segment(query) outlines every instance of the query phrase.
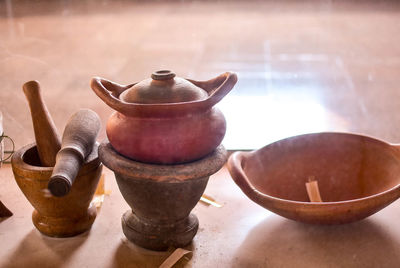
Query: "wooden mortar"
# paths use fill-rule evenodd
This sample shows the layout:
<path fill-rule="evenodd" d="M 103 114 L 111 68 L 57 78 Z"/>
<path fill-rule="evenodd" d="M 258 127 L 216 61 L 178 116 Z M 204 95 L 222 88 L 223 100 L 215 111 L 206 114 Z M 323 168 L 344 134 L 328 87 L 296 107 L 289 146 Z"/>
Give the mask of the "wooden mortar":
<path fill-rule="evenodd" d="M 51 175 L 53 171 L 53 167 L 44 167 L 40 165 L 40 161 L 37 150 L 36 144 L 29 144 L 14 153 L 12 160 L 12 167 L 16 182 L 28 200 L 34 208 L 32 216 L 32 220 L 36 228 L 43 234 L 54 237 L 68 237 L 76 235 L 86 231 L 90 229 L 95 219 L 97 213 L 95 206 L 91 205 L 91 201 L 95 192 L 102 170 L 102 165 L 99 160 L 97 152 L 98 150 L 98 144 L 94 145 L 91 153 L 86 159 L 77 176 L 75 181 L 67 195 L 62 197 L 55 197 L 51 195 L 47 188 Z"/>

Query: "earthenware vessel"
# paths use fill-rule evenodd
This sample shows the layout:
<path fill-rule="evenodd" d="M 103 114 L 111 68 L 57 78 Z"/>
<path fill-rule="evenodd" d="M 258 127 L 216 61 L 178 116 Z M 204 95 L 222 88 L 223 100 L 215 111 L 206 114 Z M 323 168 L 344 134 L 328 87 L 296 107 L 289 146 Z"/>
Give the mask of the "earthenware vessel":
<path fill-rule="evenodd" d="M 236 75 L 228 72 L 208 81 L 197 81 L 176 77 L 173 72 L 165 70 L 153 73 L 151 78 L 138 83 L 125 86 L 100 78 L 92 78 L 91 86 L 95 93 L 108 105 L 117 111 L 109 119 L 106 128 L 107 136 L 114 149 L 130 159 L 142 162 L 160 164 L 172 164 L 189 162 L 203 157 L 210 153 L 221 143 L 226 131 L 226 124 L 223 114 L 214 105 L 220 101 L 233 87 L 237 80 Z"/>
<path fill-rule="evenodd" d="M 122 217 L 122 224 L 123 232 L 129 240 L 142 247 L 153 250 L 165 250 L 169 247 L 183 247 L 189 244 L 197 232 L 199 224 L 197 217 L 190 213 L 199 200 L 205 189 L 210 175 L 218 171 L 224 164 L 226 160 L 226 150 L 221 145 L 210 154 L 203 158 L 190 163 L 170 165 L 159 165 L 136 162 L 121 155 L 113 148 L 109 142 L 105 141 L 99 146 L 99 156 L 104 165 L 113 170 L 120 190 L 124 198 L 131 208 Z"/>
<path fill-rule="evenodd" d="M 13 154 L 12 161 L 12 167 L 16 182 L 28 200 L 34 208 L 32 216 L 32 220 L 36 228 L 43 234 L 54 237 L 67 237 L 77 235 L 90 229 L 96 217 L 96 207 L 91 205 L 91 201 L 95 192 L 101 173 L 102 167 L 97 152 L 98 144 L 94 145 L 90 155 L 86 159 L 78 174 L 76 179 L 70 190 L 69 194 L 63 197 L 56 197 L 50 194 L 47 188 L 51 175 L 53 171 L 53 167 L 45 167 L 41 166 L 35 143 L 23 147 Z"/>
<path fill-rule="evenodd" d="M 360 220 L 375 213 L 399 198 L 400 194 L 400 146 L 392 144 L 370 137 L 348 133 L 316 133 L 292 137 L 276 142 L 251 152 L 237 152 L 231 155 L 228 161 L 228 167 L 231 175 L 235 182 L 250 199 L 261 206 L 284 217 L 298 221 L 315 224 L 341 224 Z M 317 180 L 321 197 L 323 202 L 309 202 L 305 185 L 310 178 Z"/>

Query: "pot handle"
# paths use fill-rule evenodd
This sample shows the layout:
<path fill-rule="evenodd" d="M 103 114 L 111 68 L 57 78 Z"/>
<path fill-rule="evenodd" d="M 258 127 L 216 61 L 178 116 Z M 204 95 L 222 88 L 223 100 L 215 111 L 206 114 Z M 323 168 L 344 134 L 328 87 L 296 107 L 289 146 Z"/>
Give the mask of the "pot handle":
<path fill-rule="evenodd" d="M 96 94 L 99 97 L 109 106 L 114 109 L 122 113 L 124 113 L 127 109 L 130 110 L 131 106 L 127 103 L 122 102 L 119 98 L 120 94 L 135 84 L 126 85 L 122 85 L 118 84 L 106 79 L 98 77 L 93 77 L 90 82 L 90 85 L 92 89 Z"/>
<path fill-rule="evenodd" d="M 255 202 L 259 204 L 262 203 L 268 203 L 273 202 L 268 200 L 267 196 L 257 190 L 251 183 L 245 173 L 243 169 L 243 165 L 245 160 L 245 155 L 249 153 L 241 152 L 235 152 L 228 158 L 227 166 L 232 178 L 235 182 L 248 197 Z"/>
<path fill-rule="evenodd" d="M 230 92 L 236 83 L 238 79 L 236 74 L 231 72 L 227 72 L 222 74 L 217 77 L 207 81 L 198 81 L 187 79 L 187 80 L 208 92 L 209 96 L 207 100 L 212 105 L 217 103 L 226 95 Z"/>

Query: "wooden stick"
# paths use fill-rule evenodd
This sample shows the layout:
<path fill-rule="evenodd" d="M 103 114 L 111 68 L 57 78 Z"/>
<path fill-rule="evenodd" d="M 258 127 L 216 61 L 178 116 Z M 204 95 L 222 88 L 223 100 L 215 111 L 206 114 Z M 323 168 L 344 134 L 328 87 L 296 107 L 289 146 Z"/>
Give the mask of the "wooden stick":
<path fill-rule="evenodd" d="M 191 251 L 180 248 L 177 248 L 160 266 L 159 268 L 170 268 L 175 264 L 184 256 L 187 254 L 191 253 Z"/>
<path fill-rule="evenodd" d="M 310 182 L 306 182 L 306 188 L 307 192 L 310 202 L 323 202 L 321 198 L 319 190 L 318 183 L 315 179 L 314 181 L 312 176 L 311 178 L 310 176 L 309 181 Z"/>
<path fill-rule="evenodd" d="M 219 208 L 223 206 L 222 205 L 218 203 L 217 203 L 215 199 L 205 194 L 203 194 L 200 199 L 200 201 L 208 205 L 211 205 Z"/>

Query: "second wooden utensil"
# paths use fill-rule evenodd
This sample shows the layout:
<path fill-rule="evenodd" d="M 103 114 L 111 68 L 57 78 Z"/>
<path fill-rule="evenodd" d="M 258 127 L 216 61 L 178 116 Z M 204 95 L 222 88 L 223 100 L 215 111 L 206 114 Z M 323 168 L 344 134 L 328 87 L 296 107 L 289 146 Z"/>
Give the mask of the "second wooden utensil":
<path fill-rule="evenodd" d="M 84 160 L 91 152 L 96 140 L 101 125 L 100 120 L 97 114 L 91 110 L 87 109 L 82 109 L 75 113 L 68 121 L 63 134 L 61 149 L 57 154 L 56 161 L 48 186 L 51 193 L 55 196 L 64 196 L 68 193 L 75 179 Z"/>

